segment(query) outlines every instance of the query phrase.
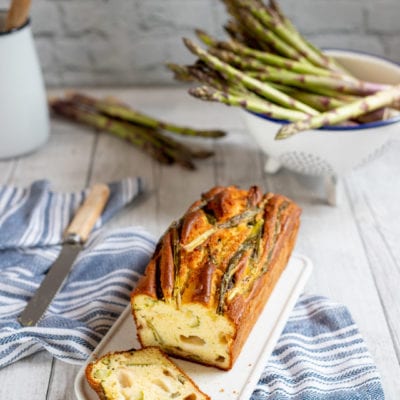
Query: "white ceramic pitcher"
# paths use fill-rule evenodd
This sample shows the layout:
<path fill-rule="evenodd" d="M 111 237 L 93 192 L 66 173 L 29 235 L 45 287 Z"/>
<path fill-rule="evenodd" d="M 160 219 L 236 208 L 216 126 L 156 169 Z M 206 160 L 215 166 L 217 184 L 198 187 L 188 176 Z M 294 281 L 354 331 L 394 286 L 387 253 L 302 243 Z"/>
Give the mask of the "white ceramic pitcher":
<path fill-rule="evenodd" d="M 6 11 L 0 11 L 0 160 L 29 153 L 35 150 L 47 141 L 49 134 L 49 116 L 44 84 L 29 21 L 21 27 L 8 32 L 4 32 Z"/>

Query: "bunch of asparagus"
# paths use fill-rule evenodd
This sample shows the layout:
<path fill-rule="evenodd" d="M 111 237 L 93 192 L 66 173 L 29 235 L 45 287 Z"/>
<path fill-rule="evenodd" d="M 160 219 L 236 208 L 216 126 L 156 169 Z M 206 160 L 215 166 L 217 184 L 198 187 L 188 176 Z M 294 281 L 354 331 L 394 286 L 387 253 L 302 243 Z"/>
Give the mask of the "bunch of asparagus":
<path fill-rule="evenodd" d="M 354 77 L 333 59 L 311 44 L 299 33 L 274 0 L 270 0 L 268 5 L 261 0 L 223 0 L 231 18 L 224 28 L 231 39 L 222 42 L 201 30 L 196 30 L 197 37 L 207 46 L 206 50 L 187 38 L 183 39 L 186 46 L 198 59 L 193 65 L 167 64 L 178 80 L 200 82 L 202 86 L 190 89 L 189 93 L 197 98 L 241 107 L 247 110 L 278 119 L 287 120 L 293 122 L 282 127 L 276 135 L 276 139 L 284 139 L 298 132 L 327 125 L 348 124 L 358 124 L 397 115 L 400 101 L 400 85 L 395 86 L 363 81 Z"/>
<path fill-rule="evenodd" d="M 50 108 L 55 114 L 80 123 L 105 131 L 129 142 L 163 164 L 171 164 L 176 163 L 188 169 L 195 169 L 194 159 L 203 159 L 213 155 L 212 151 L 204 150 L 195 150 L 163 132 L 167 131 L 188 137 L 219 138 L 226 134 L 221 130 L 200 130 L 174 124 L 159 120 L 133 109 L 114 98 L 97 99 L 80 93 L 70 93 L 64 98 L 50 99 Z"/>

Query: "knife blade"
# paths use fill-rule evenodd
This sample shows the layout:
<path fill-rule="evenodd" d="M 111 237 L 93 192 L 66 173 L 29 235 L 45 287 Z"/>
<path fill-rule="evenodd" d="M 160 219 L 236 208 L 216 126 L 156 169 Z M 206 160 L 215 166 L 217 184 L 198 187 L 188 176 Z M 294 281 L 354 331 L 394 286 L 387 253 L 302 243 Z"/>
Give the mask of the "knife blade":
<path fill-rule="evenodd" d="M 82 206 L 78 209 L 69 225 L 65 231 L 62 249 L 59 255 L 48 271 L 41 284 L 21 314 L 18 319 L 22 326 L 32 326 L 36 325 L 45 313 L 51 302 L 60 290 L 68 275 L 74 262 L 82 248 L 95 224 L 102 212 L 108 200 L 110 192 L 108 186 L 104 184 L 95 184 L 91 188 Z"/>

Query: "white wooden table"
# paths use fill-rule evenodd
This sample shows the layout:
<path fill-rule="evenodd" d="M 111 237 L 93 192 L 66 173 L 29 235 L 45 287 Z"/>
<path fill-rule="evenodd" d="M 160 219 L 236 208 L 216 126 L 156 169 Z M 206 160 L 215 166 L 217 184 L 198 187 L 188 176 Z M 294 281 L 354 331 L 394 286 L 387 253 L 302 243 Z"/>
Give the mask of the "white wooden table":
<path fill-rule="evenodd" d="M 125 209 L 109 223 L 110 227 L 134 225 L 142 225 L 158 237 L 172 220 L 179 216 L 202 192 L 215 185 L 235 184 L 245 188 L 257 183 L 266 191 L 280 192 L 296 200 L 303 209 L 302 224 L 296 251 L 307 255 L 314 263 L 313 275 L 307 287 L 307 292 L 327 296 L 346 305 L 355 319 L 380 370 L 387 399 L 400 399 L 400 164 L 400 142 L 396 143 L 380 158 L 347 176 L 344 181 L 344 198 L 340 207 L 334 208 L 325 204 L 323 185 L 319 179 L 305 177 L 283 170 L 273 176 L 266 176 L 262 169 L 266 158 L 246 133 L 246 128 L 238 110 L 215 104 L 204 103 L 189 97 L 184 89 L 176 88 L 133 89 L 95 90 L 93 93 L 113 94 L 141 110 L 168 120 L 199 127 L 218 127 L 229 131 L 229 136 L 219 141 L 203 140 L 197 141 L 216 151 L 214 157 L 198 163 L 198 170 L 194 172 L 184 170 L 178 166 L 170 167 L 160 166 L 139 151 L 114 137 L 63 121 L 52 121 L 52 132 L 49 142 L 37 152 L 26 157 L 0 162 L 0 183 L 24 186 L 37 179 L 47 178 L 51 181 L 55 190 L 78 190 L 96 181 L 110 182 L 129 176 L 140 175 L 146 180 L 148 193 L 142 201 Z M 0 370 L 0 399 L 17 400 L 65 400 L 74 399 L 73 382 L 79 368 L 54 359 L 44 351 Z"/>

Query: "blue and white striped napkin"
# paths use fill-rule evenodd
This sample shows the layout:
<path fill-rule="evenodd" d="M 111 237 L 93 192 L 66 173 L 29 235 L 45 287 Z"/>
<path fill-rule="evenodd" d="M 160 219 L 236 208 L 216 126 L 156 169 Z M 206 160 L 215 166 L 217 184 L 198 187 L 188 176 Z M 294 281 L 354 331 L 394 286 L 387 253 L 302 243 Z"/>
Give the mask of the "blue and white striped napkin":
<path fill-rule="evenodd" d="M 21 327 L 17 321 L 17 317 L 41 282 L 46 271 L 58 255 L 63 231 L 84 198 L 86 192 L 72 193 L 56 193 L 51 191 L 48 182 L 41 181 L 33 184 L 27 189 L 0 187 L 0 368 L 29 355 L 44 349 L 59 359 L 72 363 L 83 363 L 129 302 L 130 293 L 144 269 L 154 249 L 155 241 L 145 230 L 135 227 L 114 230 L 98 229 L 93 232 L 84 250 L 79 256 L 62 290 L 52 303 L 45 317 L 37 327 Z M 303 295 L 296 305 L 250 400 L 363 400 L 367 399 L 382 400 L 384 396 L 378 371 L 355 324 L 346 308 L 324 297 Z M 98 228 L 117 211 L 136 197 L 141 191 L 140 179 L 128 179 L 110 185 L 111 197 L 99 223 Z"/>
<path fill-rule="evenodd" d="M 251 400 L 315 400 L 319 399 L 328 400 L 384 400 L 384 395 L 379 374 L 362 338 L 347 308 L 324 297 L 312 295 L 302 295 L 295 307 L 252 395 Z"/>
<path fill-rule="evenodd" d="M 17 319 L 42 280 L 46 272 L 60 253 L 63 232 L 87 194 L 87 190 L 75 193 L 57 193 L 50 190 L 49 181 L 37 181 L 27 188 L 0 187 L 0 368 L 36 352 L 45 349 L 58 358 L 71 363 L 82 363 L 88 356 L 126 306 L 133 286 L 143 271 L 153 251 L 155 242 L 152 236 L 141 228 L 126 228 L 112 231 L 104 229 L 94 230 L 84 249 L 79 255 L 63 288 L 53 301 L 42 321 L 35 327 L 21 327 Z M 108 219 L 142 192 L 141 179 L 133 178 L 110 184 L 110 197 L 106 207 L 96 226 L 98 228 Z"/>

